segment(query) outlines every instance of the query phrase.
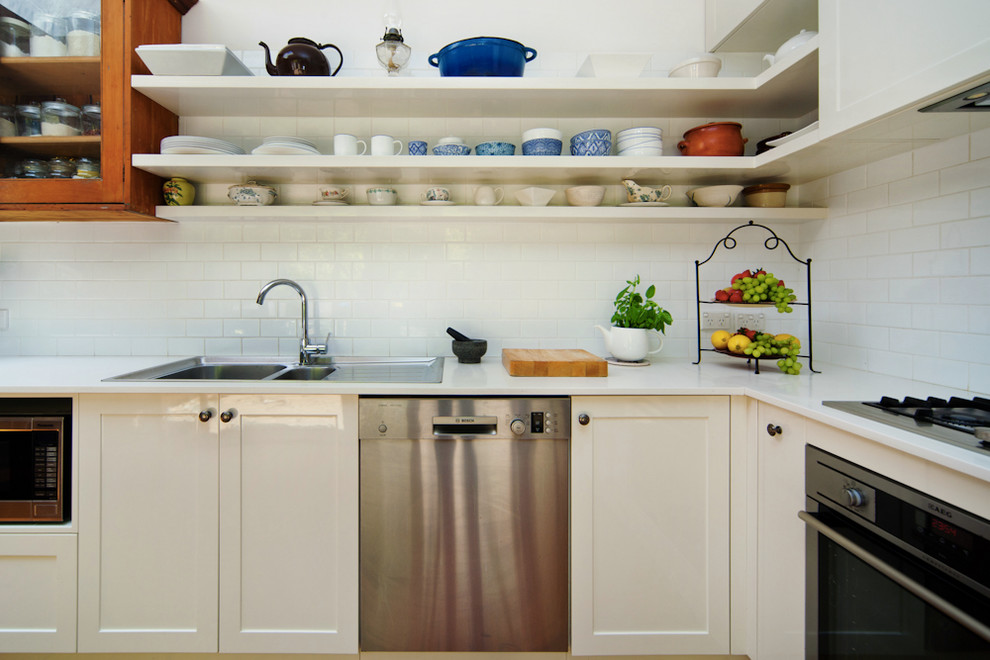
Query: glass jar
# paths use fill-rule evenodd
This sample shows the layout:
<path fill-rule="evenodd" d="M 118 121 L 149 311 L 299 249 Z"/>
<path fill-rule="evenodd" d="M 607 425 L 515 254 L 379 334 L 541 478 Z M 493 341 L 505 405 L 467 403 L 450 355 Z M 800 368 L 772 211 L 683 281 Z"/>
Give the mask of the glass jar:
<path fill-rule="evenodd" d="M 36 16 L 35 23 L 32 27 L 30 41 L 30 53 L 32 57 L 58 57 L 65 56 L 67 52 L 66 34 L 67 30 L 67 22 L 65 18 L 48 14 L 40 14 Z"/>
<path fill-rule="evenodd" d="M 47 178 L 49 174 L 48 164 L 44 161 L 33 159 L 25 159 L 20 162 L 21 174 L 21 178 Z"/>
<path fill-rule="evenodd" d="M 0 137 L 12 137 L 17 135 L 17 131 L 15 117 L 15 111 L 13 107 L 4 105 L 0 105 Z"/>
<path fill-rule="evenodd" d="M 41 135 L 41 109 L 36 103 L 20 105 L 15 107 L 15 123 L 17 131 L 17 135 L 23 137 Z"/>
<path fill-rule="evenodd" d="M 101 107 L 97 104 L 87 105 L 82 107 L 82 113 L 81 122 L 83 135 L 94 136 L 101 134 Z"/>
<path fill-rule="evenodd" d="M 30 25 L 16 18 L 5 16 L 0 18 L 0 56 L 9 57 L 22 57 L 30 55 L 30 45 L 31 29 Z"/>
<path fill-rule="evenodd" d="M 72 178 L 76 172 L 76 165 L 74 159 L 60 156 L 55 156 L 48 161 L 49 176 L 53 178 Z"/>
<path fill-rule="evenodd" d="M 76 160 L 76 170 L 74 178 L 95 179 L 100 177 L 100 164 L 98 160 L 93 160 L 86 157 L 82 157 Z"/>
<path fill-rule="evenodd" d="M 42 103 L 41 110 L 41 134 L 45 136 L 76 136 L 81 134 L 81 112 L 78 107 L 68 104 L 63 100 L 59 99 Z"/>
<path fill-rule="evenodd" d="M 100 56 L 100 19 L 98 15 L 87 11 L 78 10 L 72 13 L 69 18 L 67 36 L 67 56 Z"/>

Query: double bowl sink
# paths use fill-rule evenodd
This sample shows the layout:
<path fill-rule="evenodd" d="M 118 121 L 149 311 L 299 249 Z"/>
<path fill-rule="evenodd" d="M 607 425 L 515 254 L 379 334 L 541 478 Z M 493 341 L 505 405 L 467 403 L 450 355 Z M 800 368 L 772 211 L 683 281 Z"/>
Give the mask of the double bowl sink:
<path fill-rule="evenodd" d="M 199 356 L 156 366 L 105 379 L 111 381 L 310 381 L 376 383 L 438 383 L 442 381 L 443 358 L 367 357 L 318 357 L 313 364 L 303 364 L 279 358 L 211 357 Z"/>

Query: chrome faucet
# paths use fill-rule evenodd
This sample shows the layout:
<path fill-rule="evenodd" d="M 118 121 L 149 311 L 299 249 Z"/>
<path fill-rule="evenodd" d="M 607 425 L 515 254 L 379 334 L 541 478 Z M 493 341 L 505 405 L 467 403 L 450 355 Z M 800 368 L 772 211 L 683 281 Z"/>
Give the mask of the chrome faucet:
<path fill-rule="evenodd" d="M 269 282 L 263 286 L 259 293 L 256 301 L 258 305 L 262 305 L 268 292 L 273 288 L 280 285 L 288 286 L 297 292 L 301 299 L 302 337 L 300 341 L 300 363 L 309 365 L 313 363 L 313 356 L 327 353 L 327 344 L 311 344 L 308 333 L 307 297 L 301 286 L 292 280 L 284 279 L 277 279 Z"/>

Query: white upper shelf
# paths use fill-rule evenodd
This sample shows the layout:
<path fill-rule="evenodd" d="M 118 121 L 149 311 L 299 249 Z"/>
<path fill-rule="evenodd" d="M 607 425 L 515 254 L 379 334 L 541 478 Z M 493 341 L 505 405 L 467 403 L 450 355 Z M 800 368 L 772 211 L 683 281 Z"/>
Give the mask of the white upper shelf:
<path fill-rule="evenodd" d="M 350 78 L 344 77 L 132 76 L 132 87 L 179 116 L 420 117 L 673 117 L 796 118 L 815 110 L 818 104 L 818 41 L 816 37 L 756 77 L 691 79 L 683 78 L 554 78 L 524 77 Z"/>

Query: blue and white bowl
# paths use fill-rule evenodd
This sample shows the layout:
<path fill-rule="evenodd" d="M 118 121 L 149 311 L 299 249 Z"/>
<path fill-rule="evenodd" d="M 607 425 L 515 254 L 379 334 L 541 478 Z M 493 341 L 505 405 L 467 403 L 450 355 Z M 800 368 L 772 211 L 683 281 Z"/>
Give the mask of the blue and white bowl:
<path fill-rule="evenodd" d="M 574 156 L 604 156 L 609 155 L 612 145 L 610 130 L 598 129 L 581 132 L 570 139 L 570 153 Z"/>
<path fill-rule="evenodd" d="M 544 155 L 557 156 L 561 155 L 562 149 L 562 140 L 550 138 L 537 138 L 524 141 L 522 144 L 522 155 Z"/>
<path fill-rule="evenodd" d="M 463 144 L 439 144 L 433 147 L 433 154 L 438 156 L 459 155 L 467 155 L 471 153 L 471 148 Z"/>
<path fill-rule="evenodd" d="M 481 156 L 509 156 L 514 155 L 516 146 L 512 143 L 496 141 L 490 141 L 478 144 L 475 148 L 475 154 Z"/>

